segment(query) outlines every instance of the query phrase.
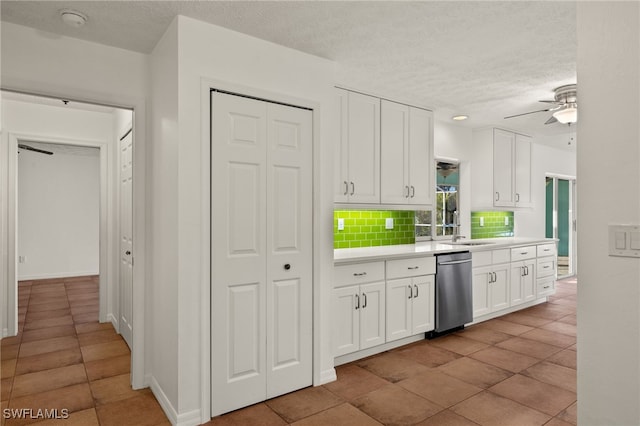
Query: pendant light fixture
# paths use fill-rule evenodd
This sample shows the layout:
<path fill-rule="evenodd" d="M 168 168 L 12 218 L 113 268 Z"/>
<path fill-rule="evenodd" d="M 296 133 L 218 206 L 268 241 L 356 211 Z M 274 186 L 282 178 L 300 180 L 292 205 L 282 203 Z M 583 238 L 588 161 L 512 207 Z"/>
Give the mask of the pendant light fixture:
<path fill-rule="evenodd" d="M 564 107 L 560 109 L 552 114 L 555 119 L 562 124 L 573 123 L 577 122 L 577 103 L 569 103 Z"/>

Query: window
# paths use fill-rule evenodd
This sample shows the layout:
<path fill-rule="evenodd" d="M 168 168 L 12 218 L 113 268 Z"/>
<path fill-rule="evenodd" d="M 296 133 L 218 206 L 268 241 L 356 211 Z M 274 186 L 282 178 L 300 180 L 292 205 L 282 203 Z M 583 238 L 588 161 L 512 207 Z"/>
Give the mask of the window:
<path fill-rule="evenodd" d="M 415 211 L 415 229 L 416 241 L 420 241 L 441 238 L 452 235 L 455 223 L 454 212 L 458 212 L 459 192 L 459 162 L 455 160 L 436 160 L 436 190 L 435 211 Z"/>

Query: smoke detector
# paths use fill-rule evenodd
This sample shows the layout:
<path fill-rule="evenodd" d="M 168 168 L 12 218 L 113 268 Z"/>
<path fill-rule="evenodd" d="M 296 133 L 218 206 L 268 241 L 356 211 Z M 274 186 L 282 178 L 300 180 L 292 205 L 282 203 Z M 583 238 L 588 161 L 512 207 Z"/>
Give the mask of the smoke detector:
<path fill-rule="evenodd" d="M 88 17 L 84 14 L 78 11 L 71 9 L 63 9 L 59 13 L 63 22 L 69 26 L 74 28 L 78 28 L 84 26 L 87 21 Z"/>

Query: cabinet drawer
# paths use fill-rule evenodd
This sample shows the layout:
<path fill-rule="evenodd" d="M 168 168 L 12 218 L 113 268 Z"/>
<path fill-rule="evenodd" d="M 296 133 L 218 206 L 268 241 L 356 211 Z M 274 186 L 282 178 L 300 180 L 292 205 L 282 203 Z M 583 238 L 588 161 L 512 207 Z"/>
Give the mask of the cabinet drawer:
<path fill-rule="evenodd" d="M 378 262 L 373 262 L 342 265 L 336 266 L 334 269 L 334 287 L 339 287 L 370 282 L 380 281 L 384 281 L 385 277 L 385 268 L 384 261 L 380 261 Z"/>
<path fill-rule="evenodd" d="M 435 274 L 436 270 L 436 262 L 435 257 L 432 256 L 428 257 L 424 257 L 393 260 L 387 261 L 387 278 L 390 279 Z"/>
<path fill-rule="evenodd" d="M 551 276 L 555 277 L 556 271 L 556 262 L 555 257 L 549 257 L 545 258 L 541 258 L 537 260 L 537 277 L 540 278 Z"/>
<path fill-rule="evenodd" d="M 555 243 L 552 243 L 548 244 L 541 244 L 537 246 L 537 256 L 540 257 L 551 256 L 555 256 L 556 254 L 556 245 Z"/>
<path fill-rule="evenodd" d="M 537 250 L 536 246 L 524 246 L 526 247 L 511 248 L 511 261 L 516 261 L 529 259 L 537 257 Z"/>
<path fill-rule="evenodd" d="M 511 253 L 509 249 L 502 249 L 498 250 L 493 250 L 492 253 L 492 260 L 493 264 L 503 263 L 507 263 L 511 261 Z"/>
<path fill-rule="evenodd" d="M 550 295 L 555 293 L 555 278 L 547 278 L 545 279 L 537 279 L 537 296 L 540 297 Z"/>
<path fill-rule="evenodd" d="M 487 266 L 492 264 L 492 251 L 482 251 L 480 252 L 472 252 L 472 263 L 473 267 Z"/>

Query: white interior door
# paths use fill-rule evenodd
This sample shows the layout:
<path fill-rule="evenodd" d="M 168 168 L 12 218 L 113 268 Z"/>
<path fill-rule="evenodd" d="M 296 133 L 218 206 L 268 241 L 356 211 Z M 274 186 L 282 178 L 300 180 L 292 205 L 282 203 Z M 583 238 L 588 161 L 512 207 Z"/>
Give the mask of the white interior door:
<path fill-rule="evenodd" d="M 214 92 L 212 96 L 212 180 L 211 184 L 212 286 L 212 416 L 223 413 L 312 384 L 312 299 L 312 256 L 311 115 L 309 111 L 242 97 Z"/>
<path fill-rule="evenodd" d="M 119 220 L 120 226 L 120 253 L 119 284 L 120 306 L 119 331 L 130 348 L 132 348 L 133 288 L 133 240 L 132 217 L 132 170 L 133 136 L 131 130 L 120 141 L 120 216 Z"/>

